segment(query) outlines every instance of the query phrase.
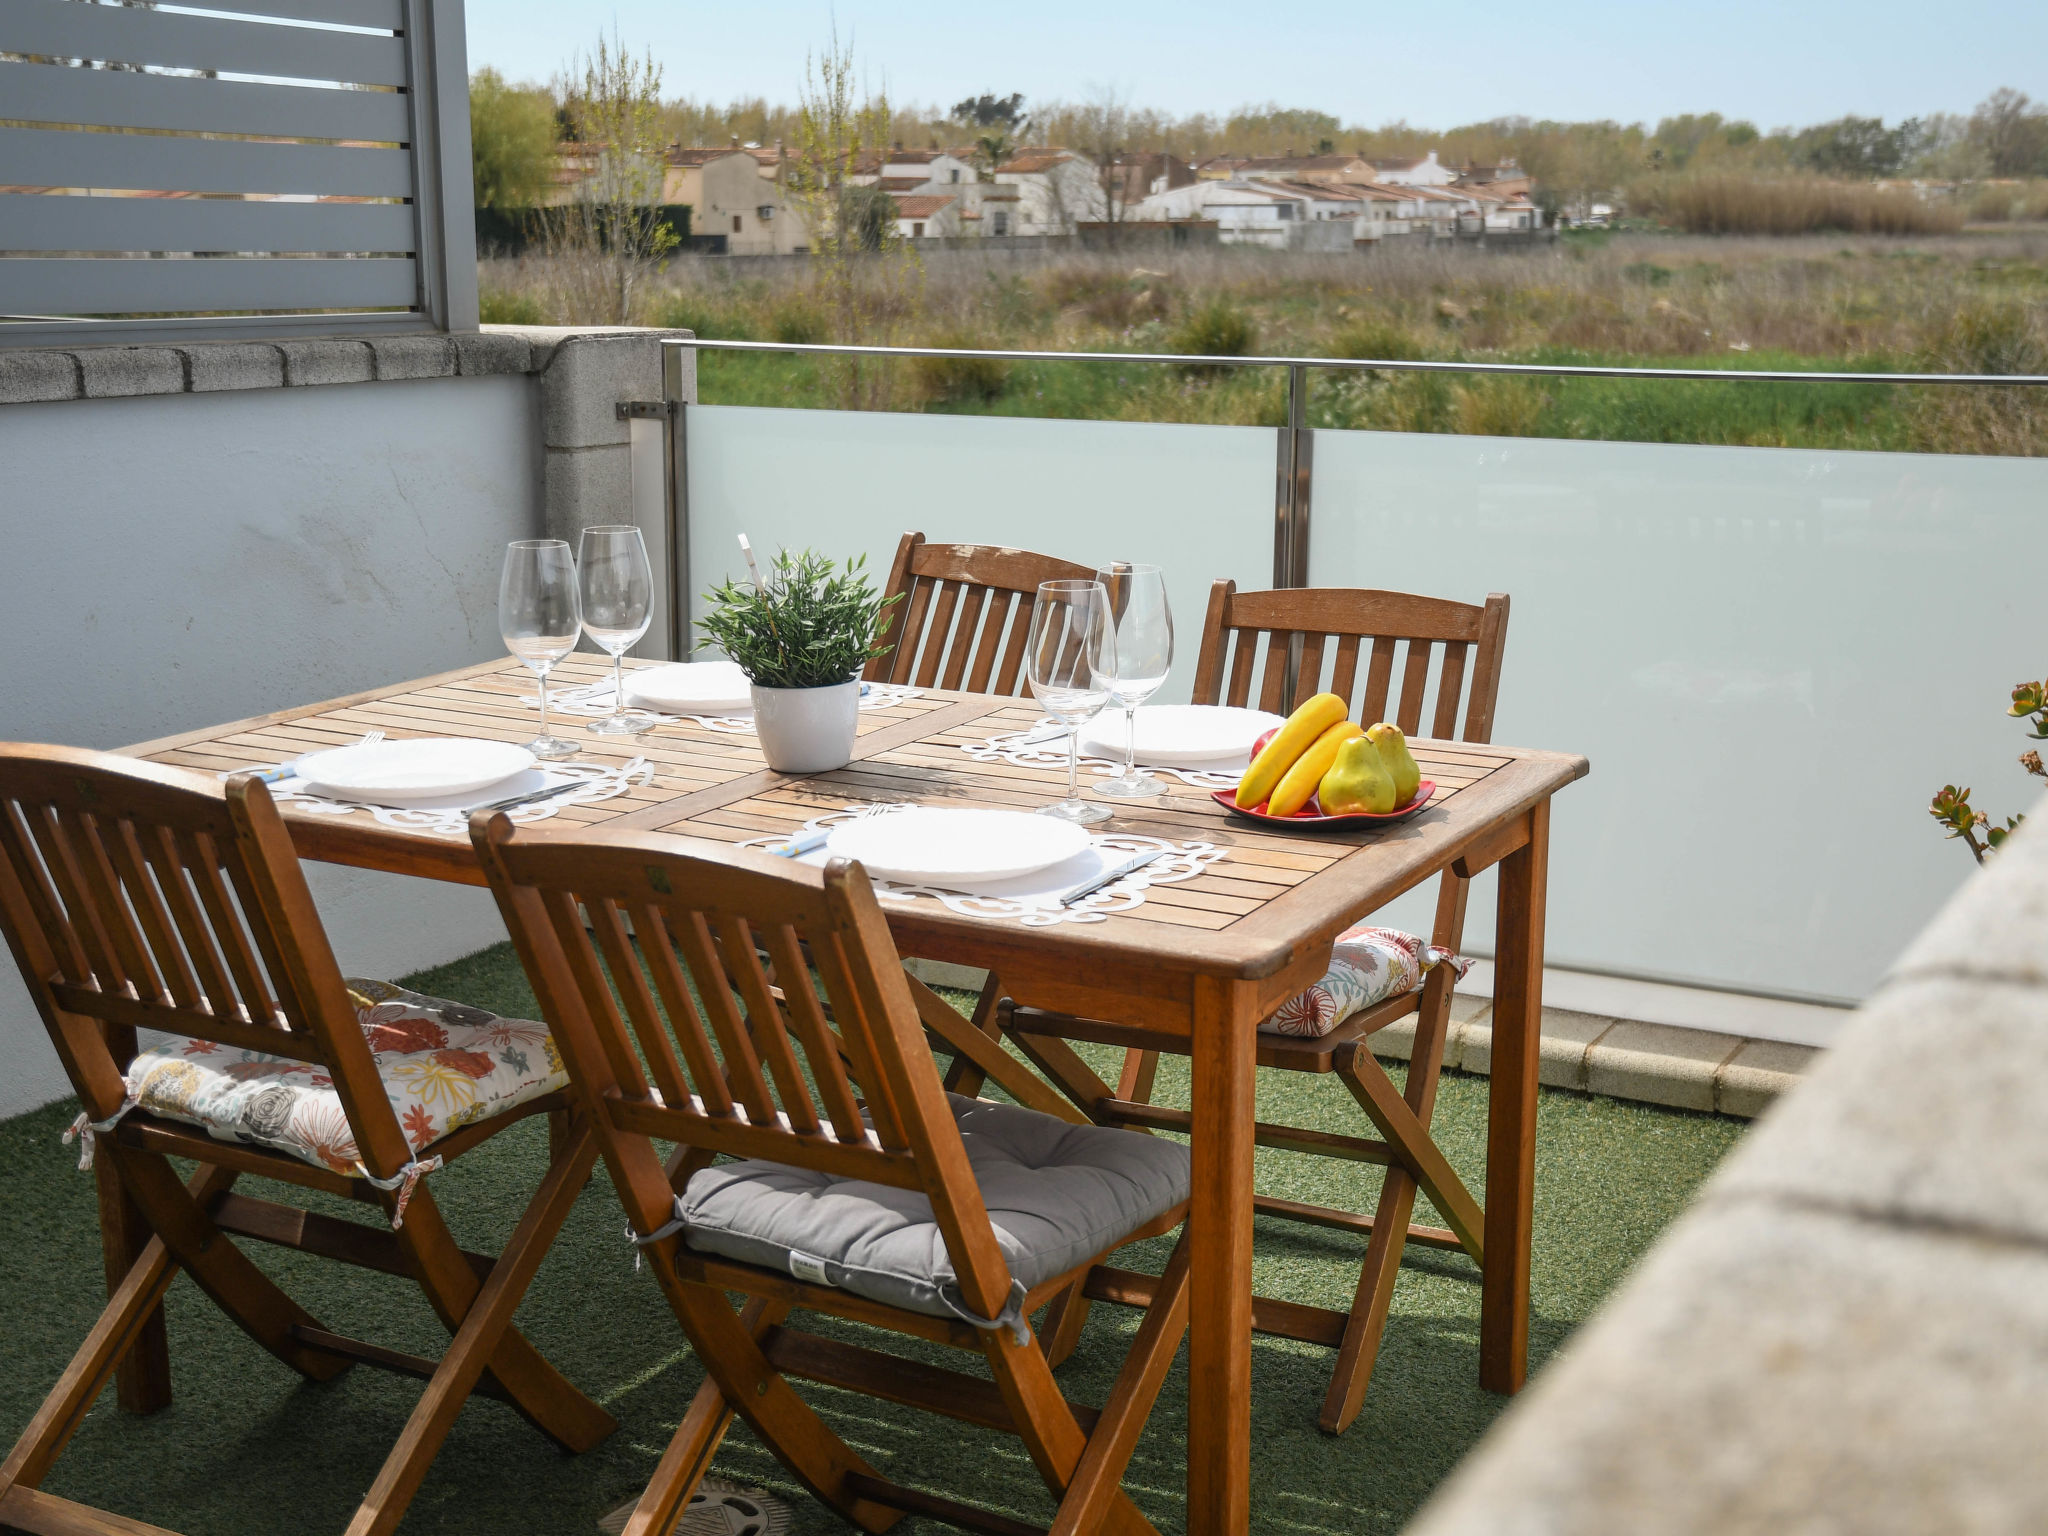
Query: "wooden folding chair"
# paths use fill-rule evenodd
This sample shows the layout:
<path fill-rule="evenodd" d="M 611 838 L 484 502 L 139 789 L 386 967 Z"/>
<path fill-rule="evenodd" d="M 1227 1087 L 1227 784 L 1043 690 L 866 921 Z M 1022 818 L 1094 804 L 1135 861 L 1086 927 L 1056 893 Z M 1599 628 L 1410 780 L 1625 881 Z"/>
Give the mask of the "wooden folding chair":
<path fill-rule="evenodd" d="M 863 677 L 873 681 L 1008 695 L 1021 692 L 1023 655 L 1038 586 L 1046 581 L 1094 579 L 1094 568 L 1023 550 L 989 545 L 928 543 L 921 532 L 902 535 L 883 595 L 903 597 L 893 608 L 882 642 L 892 648 L 869 663 Z"/>
<path fill-rule="evenodd" d="M 1034 1528 L 883 1479 L 803 1402 L 789 1378 L 819 1382 L 1017 1434 L 1059 1504 L 1053 1532 L 1152 1530 L 1118 1483 L 1187 1323 L 1186 1244 L 1177 1244 L 1106 1406 L 1096 1415 L 1066 1403 L 1027 1319 L 1122 1244 L 1174 1229 L 1188 1205 L 1188 1158 L 1180 1145 L 985 1101 L 947 1098 L 885 920 L 863 870 L 839 860 L 821 870 L 715 842 L 637 832 L 534 835 L 479 812 L 471 830 L 504 916 L 567 1061 L 634 1233 L 708 1375 L 625 1529 L 628 1536 L 670 1531 L 736 1412 L 817 1498 L 866 1531 L 882 1531 L 910 1512 L 988 1532 Z M 800 1307 L 984 1355 L 994 1382 L 798 1330 L 788 1317 Z M 996 1148 L 1036 1147 L 1020 1164 Z M 655 1139 L 676 1143 L 666 1166 Z M 736 1313 L 724 1292 L 748 1298 Z"/>
<path fill-rule="evenodd" d="M 1362 1273 L 1348 1313 L 1259 1299 L 1253 1325 L 1263 1331 L 1335 1347 L 1339 1355 L 1318 1423 L 1333 1435 L 1349 1427 L 1363 1403 L 1405 1242 L 1464 1251 L 1483 1264 L 1480 1209 L 1428 1137 L 1455 977 L 1449 964 L 1431 968 L 1421 990 L 1387 998 L 1315 1038 L 1260 1032 L 1256 1058 L 1260 1066 L 1338 1076 L 1378 1132 L 1378 1140 L 1259 1123 L 1257 1144 L 1311 1155 L 1387 1165 L 1384 1185 L 1371 1215 L 1259 1195 L 1256 1208 L 1268 1216 L 1369 1235 Z M 1213 585 L 1193 689 L 1194 702 L 1245 706 L 1259 673 L 1258 707 L 1285 712 L 1325 688 L 1358 705 L 1352 716 L 1367 723 L 1390 717 L 1408 735 L 1418 735 L 1426 718 L 1434 739 L 1490 740 L 1509 606 L 1505 594 L 1491 594 L 1482 606 L 1378 590 L 1302 589 L 1238 593 L 1231 581 Z M 1100 1123 L 1185 1130 L 1189 1116 L 1149 1104 L 1158 1057 L 1155 1039 L 1129 1027 L 1013 1006 L 1003 999 L 994 1020 L 1047 1075 Z M 1371 1034 L 1411 1014 L 1418 1015 L 1405 1092 L 1396 1090 L 1367 1043 Z M 1460 943 L 1471 881 L 1452 869 L 1441 878 L 1431 943 L 1453 952 Z M 1121 1079 L 1113 1091 L 1064 1043 L 1072 1038 L 1127 1046 Z M 1062 1360 L 1077 1339 L 1087 1298 L 1075 1298 L 1054 1334 L 1052 1356 Z M 1448 1221 L 1448 1229 L 1410 1224 L 1418 1186 Z M 970 1093 L 978 1079 L 971 1068 L 955 1074 Z"/>
<path fill-rule="evenodd" d="M 110 1303 L 0 1468 L 0 1527 L 43 1533 L 145 1533 L 156 1529 L 38 1491 L 53 1462 L 139 1338 L 146 1380 L 128 1382 L 127 1405 L 147 1408 L 169 1402 L 167 1361 L 148 1357 L 162 1299 L 180 1267 L 255 1341 L 304 1378 L 323 1382 L 360 1363 L 423 1379 L 428 1386 L 348 1529 L 355 1536 L 393 1531 L 471 1391 L 503 1399 L 563 1448 L 581 1452 L 606 1438 L 616 1421 L 557 1373 L 509 1321 L 595 1161 L 596 1142 L 561 1080 L 540 1027 L 444 1003 L 464 1042 L 502 1028 L 522 1053 L 499 1113 L 481 1099 L 444 1134 L 409 1141 L 365 1030 L 426 1040 L 442 1032 L 433 1009 L 381 1005 L 360 1017 L 330 948 L 287 831 L 265 787 L 73 748 L 0 744 L 0 923 L 82 1105 L 110 1240 Z M 230 1238 L 251 1238 L 416 1280 L 454 1340 L 437 1362 L 332 1333 L 270 1281 Z M 495 1259 L 459 1248 L 423 1176 L 523 1117 L 551 1114 L 551 1161 L 509 1242 Z M 389 1224 L 374 1227 L 234 1192 L 245 1173 L 381 1206 Z M 457 1075 L 483 1088 L 499 1081 L 493 1057 L 479 1050 L 386 1057 Z M 199 1086 L 244 1096 L 235 1120 L 193 1123 Z M 184 1037 L 138 1057 L 138 1028 Z M 200 1069 L 230 1052 L 237 1069 L 208 1077 Z M 189 1180 L 178 1178 L 172 1156 L 199 1163 Z M 380 984 L 357 983 L 384 998 L 412 998 Z"/>

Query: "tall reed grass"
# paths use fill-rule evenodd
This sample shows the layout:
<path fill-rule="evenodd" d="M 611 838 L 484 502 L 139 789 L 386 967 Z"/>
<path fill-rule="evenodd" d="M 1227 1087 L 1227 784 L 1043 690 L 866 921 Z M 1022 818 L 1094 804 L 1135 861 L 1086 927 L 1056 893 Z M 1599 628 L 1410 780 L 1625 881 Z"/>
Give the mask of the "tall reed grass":
<path fill-rule="evenodd" d="M 1683 177 L 1631 190 L 1630 208 L 1689 234 L 1782 236 L 1834 232 L 1864 235 L 1913 236 L 1955 232 L 1963 227 L 1964 211 L 1953 202 L 1924 199 L 1911 191 L 1808 177 L 1765 180 L 1732 176 Z"/>

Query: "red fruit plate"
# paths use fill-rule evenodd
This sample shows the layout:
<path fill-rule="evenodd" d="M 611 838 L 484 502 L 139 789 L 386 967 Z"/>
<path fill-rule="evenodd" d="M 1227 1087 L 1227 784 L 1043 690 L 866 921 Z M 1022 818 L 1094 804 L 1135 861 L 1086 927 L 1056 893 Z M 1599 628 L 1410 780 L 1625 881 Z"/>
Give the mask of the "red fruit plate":
<path fill-rule="evenodd" d="M 1247 810 L 1236 805 L 1234 789 L 1220 789 L 1212 792 L 1211 798 L 1234 815 L 1275 827 L 1303 830 L 1346 830 L 1393 824 L 1406 820 L 1428 805 L 1436 787 L 1432 780 L 1424 779 L 1419 782 L 1416 794 L 1408 804 L 1386 813 L 1360 813 L 1333 815 L 1321 813 L 1317 799 L 1312 797 L 1307 806 L 1290 816 L 1271 815 L 1265 803 Z"/>

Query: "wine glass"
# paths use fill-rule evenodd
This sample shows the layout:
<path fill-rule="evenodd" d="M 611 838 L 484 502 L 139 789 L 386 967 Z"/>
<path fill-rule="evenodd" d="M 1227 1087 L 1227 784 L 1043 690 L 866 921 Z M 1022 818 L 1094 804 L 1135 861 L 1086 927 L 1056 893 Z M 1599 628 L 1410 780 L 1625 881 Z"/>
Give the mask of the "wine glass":
<path fill-rule="evenodd" d="M 1096 577 L 1108 592 L 1114 624 L 1116 667 L 1109 700 L 1124 711 L 1126 750 L 1122 774 L 1093 786 L 1098 795 L 1117 797 L 1149 797 L 1164 793 L 1163 783 L 1135 766 L 1135 712 L 1165 682 L 1173 656 L 1173 622 L 1162 570 L 1156 565 L 1119 562 L 1099 569 Z"/>
<path fill-rule="evenodd" d="M 567 542 L 557 539 L 512 541 L 507 547 L 501 578 L 499 605 L 501 633 L 506 647 L 539 677 L 540 732 L 525 748 L 544 761 L 567 758 L 579 750 L 577 743 L 549 735 L 547 674 L 577 646 L 581 620 L 576 567 Z"/>
<path fill-rule="evenodd" d="M 1079 798 L 1077 728 L 1100 712 L 1108 700 L 1116 668 L 1116 633 L 1105 587 L 1101 582 L 1068 580 L 1039 584 L 1027 642 L 1027 678 L 1033 694 L 1045 711 L 1069 727 L 1069 770 L 1066 800 L 1042 807 L 1040 812 L 1085 825 L 1107 820 L 1110 810 Z"/>
<path fill-rule="evenodd" d="M 581 586 L 583 631 L 614 660 L 614 705 L 612 714 L 587 727 L 599 735 L 637 734 L 650 729 L 654 722 L 647 714 L 627 711 L 624 698 L 623 653 L 640 640 L 649 626 L 652 608 L 652 570 L 640 530 L 633 525 L 599 525 L 582 530 L 578 564 Z"/>

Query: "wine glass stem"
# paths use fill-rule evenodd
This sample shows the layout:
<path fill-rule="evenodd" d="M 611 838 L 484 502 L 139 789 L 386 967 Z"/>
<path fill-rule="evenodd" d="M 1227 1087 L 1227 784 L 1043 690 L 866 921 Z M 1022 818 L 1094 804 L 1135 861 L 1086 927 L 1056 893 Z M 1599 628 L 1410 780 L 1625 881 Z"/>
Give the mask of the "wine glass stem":
<path fill-rule="evenodd" d="M 1069 734 L 1069 774 L 1067 798 L 1069 802 L 1079 801 L 1078 784 L 1078 725 Z"/>
<path fill-rule="evenodd" d="M 1125 782 L 1136 780 L 1135 761 L 1135 727 L 1134 722 L 1136 705 L 1130 704 L 1124 708 L 1126 724 L 1126 759 L 1122 776 Z"/>
<path fill-rule="evenodd" d="M 622 718 L 625 712 L 623 697 L 623 651 L 613 652 L 614 668 L 614 705 L 613 716 L 615 720 Z"/>
<path fill-rule="evenodd" d="M 543 667 L 538 673 L 539 704 L 540 716 L 539 738 L 544 741 L 549 737 L 549 709 L 548 672 L 549 668 Z"/>

